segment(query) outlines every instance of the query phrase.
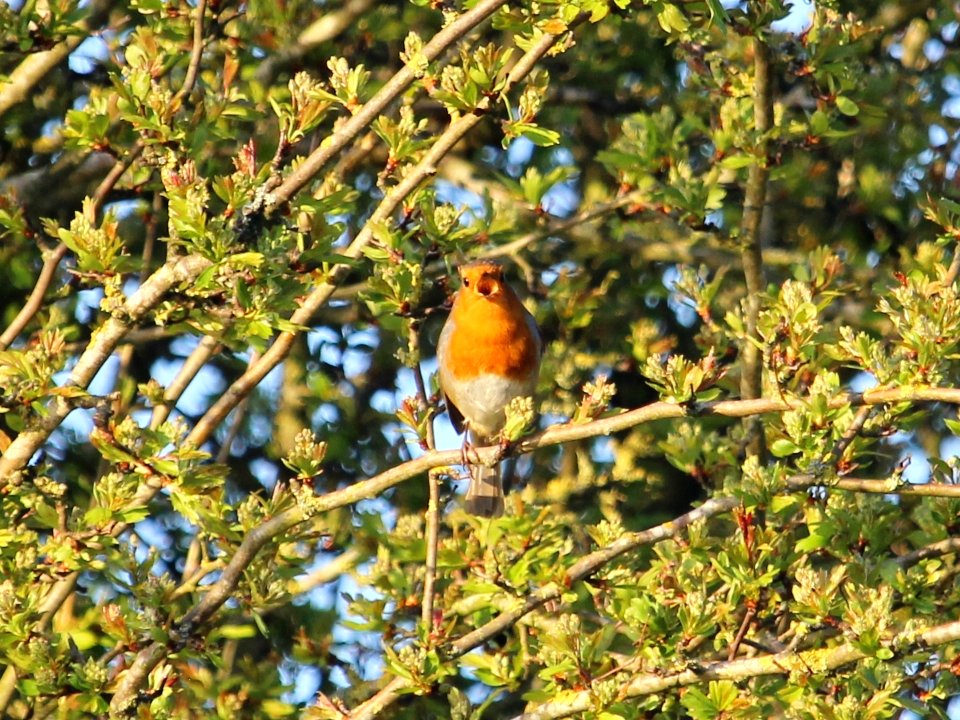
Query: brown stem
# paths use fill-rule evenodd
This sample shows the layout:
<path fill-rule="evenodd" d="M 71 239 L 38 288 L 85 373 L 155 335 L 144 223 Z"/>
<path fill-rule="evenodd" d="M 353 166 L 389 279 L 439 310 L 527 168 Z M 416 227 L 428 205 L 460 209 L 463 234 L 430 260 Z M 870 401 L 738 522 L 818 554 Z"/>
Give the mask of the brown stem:
<path fill-rule="evenodd" d="M 67 247 L 62 243 L 48 253 L 37 281 L 27 301 L 0 337 L 0 350 L 6 349 L 19 335 L 40 309 L 43 304 L 44 297 L 55 276 L 60 263 L 67 253 Z"/>
<path fill-rule="evenodd" d="M 196 10 L 193 29 L 193 40 L 191 56 L 184 82 L 171 103 L 174 108 L 178 106 L 180 101 L 192 91 L 195 85 L 204 48 L 203 25 L 207 0 L 198 0 Z"/>
<path fill-rule="evenodd" d="M 755 131 L 757 138 L 757 157 L 749 167 L 741 225 L 741 258 L 746 285 L 745 324 L 746 335 L 741 352 L 741 397 L 748 399 L 760 397 L 762 392 L 762 354 L 759 346 L 758 325 L 762 295 L 765 285 L 760 229 L 766 197 L 768 179 L 766 135 L 772 126 L 772 101 L 769 50 L 763 39 L 758 36 L 754 40 L 754 93 L 755 97 L 754 114 Z M 762 458 L 765 452 L 763 429 L 757 418 L 746 421 L 747 453 Z"/>
<path fill-rule="evenodd" d="M 428 633 L 433 626 L 434 591 L 435 586 L 440 520 L 439 505 L 440 501 L 439 484 L 439 475 L 434 469 L 427 473 L 429 497 L 425 518 L 426 546 L 423 593 L 421 605 L 421 620 Z M 414 377 L 419 403 L 425 412 L 432 412 L 429 404 L 429 400 L 419 361 L 420 355 L 420 323 L 412 320 L 409 330 L 409 350 L 415 361 L 411 367 Z M 425 441 L 428 450 L 436 450 L 432 416 L 427 424 Z"/>
<path fill-rule="evenodd" d="M 173 381 L 167 387 L 164 393 L 163 402 L 153 408 L 150 425 L 151 429 L 157 429 L 167 418 L 174 408 L 181 395 L 200 370 L 221 347 L 220 342 L 210 336 L 204 336 L 181 367 Z"/>
<path fill-rule="evenodd" d="M 952 285 L 960 274 L 960 241 L 954 245 L 954 250 L 952 260 L 943 282 L 947 286 Z"/>
<path fill-rule="evenodd" d="M 426 553 L 424 569 L 424 578 L 423 595 L 421 609 L 421 620 L 428 635 L 433 630 L 434 624 L 433 620 L 435 587 L 439 537 L 440 511 L 439 474 L 435 469 L 427 473 L 429 493 L 428 507 L 425 518 L 426 530 Z"/>
<path fill-rule="evenodd" d="M 960 538 L 956 537 L 952 537 L 926 546 L 905 554 L 896 559 L 897 564 L 903 567 L 908 567 L 922 560 L 960 552 Z"/>
<path fill-rule="evenodd" d="M 736 656 L 749 628 L 757 614 L 757 609 L 753 606 L 747 607 L 747 609 L 738 632 L 734 640 L 729 649 L 728 656 L 728 660 L 733 660 Z"/>
<path fill-rule="evenodd" d="M 10 325 L 0 337 L 0 350 L 6 349 L 16 338 L 42 307 L 44 297 L 55 276 L 56 271 L 67 252 L 67 247 L 60 242 L 47 256 L 37 281 L 28 300 Z M 144 148 L 139 140 L 121 162 L 116 162 L 94 192 L 91 214 L 95 216 L 104 203 L 109 193 L 123 174 L 139 156 Z M 87 218 L 92 224 L 97 218 Z"/>

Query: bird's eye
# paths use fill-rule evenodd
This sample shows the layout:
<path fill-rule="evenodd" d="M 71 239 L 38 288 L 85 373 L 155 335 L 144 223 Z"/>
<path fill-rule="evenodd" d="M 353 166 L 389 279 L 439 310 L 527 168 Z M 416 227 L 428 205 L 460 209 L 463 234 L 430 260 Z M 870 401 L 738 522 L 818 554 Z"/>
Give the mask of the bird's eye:
<path fill-rule="evenodd" d="M 463 278 L 463 283 L 464 287 L 469 287 L 470 283 L 469 279 L 467 278 Z"/>

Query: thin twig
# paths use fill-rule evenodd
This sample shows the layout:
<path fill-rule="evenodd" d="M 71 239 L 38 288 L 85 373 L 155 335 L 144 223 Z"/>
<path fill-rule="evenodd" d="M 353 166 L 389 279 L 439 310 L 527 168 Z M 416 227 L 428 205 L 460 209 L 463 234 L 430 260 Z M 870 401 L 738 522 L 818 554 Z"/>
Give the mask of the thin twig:
<path fill-rule="evenodd" d="M 171 105 L 175 110 L 180 101 L 192 91 L 195 85 L 204 48 L 203 25 L 207 0 L 198 0 L 195 11 L 196 15 L 193 28 L 193 42 L 191 56 L 183 84 L 172 100 Z"/>
<path fill-rule="evenodd" d="M 750 605 L 747 609 L 738 632 L 734 640 L 729 649 L 728 656 L 728 660 L 733 660 L 736 656 L 749 628 L 757 614 L 756 606 Z"/>
<path fill-rule="evenodd" d="M 249 397 L 246 397 L 236 408 L 233 419 L 219 450 L 216 457 L 217 464 L 225 464 L 229 458 L 230 453 L 230 449 L 234 441 L 241 431 L 249 402 Z"/>
<path fill-rule="evenodd" d="M 442 470 L 438 469 L 433 469 L 427 473 L 429 495 L 428 506 L 425 519 L 426 529 L 426 555 L 425 559 L 423 595 L 421 607 L 421 621 L 428 634 L 432 632 L 434 625 L 434 599 L 439 537 L 440 502 L 439 481 Z"/>
<path fill-rule="evenodd" d="M 352 546 L 326 564 L 318 568 L 307 575 L 290 581 L 289 586 L 290 595 L 295 596 L 304 594 L 320 586 L 333 581 L 357 565 L 364 556 L 358 547 Z"/>
<path fill-rule="evenodd" d="M 874 408 L 870 406 L 864 406 L 859 409 L 850 425 L 841 436 L 832 450 L 826 464 L 834 465 L 842 459 L 845 451 L 860 432 L 872 413 Z"/>
<path fill-rule="evenodd" d="M 915 550 L 896 558 L 896 563 L 902 567 L 908 567 L 917 563 L 922 560 L 960 552 L 960 538 L 956 537 L 951 537 Z"/>
<path fill-rule="evenodd" d="M 627 193 L 611 200 L 594 204 L 567 218 L 550 222 L 547 226 L 530 232 L 510 242 L 492 248 L 482 253 L 482 257 L 491 258 L 506 256 L 511 256 L 530 245 L 551 236 L 563 234 L 578 226 L 614 212 L 635 202 L 641 198 L 641 193 Z"/>
<path fill-rule="evenodd" d="M 48 253 L 37 281 L 28 299 L 15 318 L 0 337 L 0 350 L 6 349 L 14 341 L 42 307 L 45 295 L 55 276 L 60 263 L 68 251 L 66 245 L 61 242 Z M 123 174 L 139 156 L 144 148 L 139 140 L 122 161 L 116 162 L 109 172 L 100 183 L 92 196 L 91 213 L 94 217 L 88 219 L 91 223 L 95 222 L 95 217 L 109 193 Z"/>
<path fill-rule="evenodd" d="M 187 387 L 212 356 L 219 351 L 221 344 L 211 336 L 204 336 L 184 362 L 173 381 L 167 387 L 164 393 L 163 402 L 153 408 L 150 425 L 151 429 L 156 429 L 164 422 L 175 407 L 177 402 Z"/>
<path fill-rule="evenodd" d="M 429 499 L 425 519 L 426 551 L 424 573 L 423 595 L 421 605 L 421 620 L 428 633 L 433 627 L 434 592 L 439 538 L 439 522 L 440 518 L 439 507 L 440 498 L 439 487 L 439 473 L 434 469 L 427 473 Z M 415 320 L 410 322 L 408 337 L 408 349 L 414 360 L 411 369 L 414 376 L 419 404 L 431 416 L 427 424 L 425 442 L 428 450 L 436 450 L 432 413 L 420 364 L 420 323 Z"/>
<path fill-rule="evenodd" d="M 947 273 L 943 280 L 944 284 L 948 286 L 952 285 L 960 274 L 960 241 L 954 245 L 954 249 L 951 264 L 948 269 Z"/>
<path fill-rule="evenodd" d="M 57 247 L 48 253 L 37 281 L 27 301 L 12 322 L 0 337 L 0 350 L 6 349 L 19 335 L 40 309 L 43 305 L 44 297 L 55 276 L 60 263 L 67 253 L 67 247 L 61 242 Z"/>

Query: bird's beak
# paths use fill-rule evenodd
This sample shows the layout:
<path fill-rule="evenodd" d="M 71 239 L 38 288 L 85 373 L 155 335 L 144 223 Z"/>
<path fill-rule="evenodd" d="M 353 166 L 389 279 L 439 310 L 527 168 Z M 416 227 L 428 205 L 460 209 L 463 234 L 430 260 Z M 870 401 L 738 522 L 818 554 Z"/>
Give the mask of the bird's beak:
<path fill-rule="evenodd" d="M 477 292 L 483 296 L 487 297 L 497 292 L 499 288 L 497 280 L 489 275 L 484 274 L 477 282 L 476 287 Z"/>

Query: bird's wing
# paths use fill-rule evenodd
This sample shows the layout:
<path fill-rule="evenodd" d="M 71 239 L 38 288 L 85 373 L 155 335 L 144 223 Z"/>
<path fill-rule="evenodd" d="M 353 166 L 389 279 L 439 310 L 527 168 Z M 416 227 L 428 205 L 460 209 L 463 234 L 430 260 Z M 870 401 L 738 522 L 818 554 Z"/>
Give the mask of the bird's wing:
<path fill-rule="evenodd" d="M 444 387 L 446 378 L 443 367 L 445 358 L 447 356 L 450 337 L 456 324 L 448 317 L 441 331 L 437 345 L 437 353 L 439 368 L 440 384 L 451 423 L 458 434 L 463 434 L 465 426 L 465 419 L 463 415 L 451 400 L 449 395 Z"/>
<path fill-rule="evenodd" d="M 450 421 L 458 434 L 463 434 L 465 427 L 465 420 L 463 415 L 450 399 L 448 395 L 444 392 L 444 397 Z"/>
<path fill-rule="evenodd" d="M 524 308 L 524 314 L 526 322 L 532 333 L 537 346 L 537 357 L 542 357 L 544 351 L 544 347 L 540 331 L 535 319 L 531 313 Z"/>

